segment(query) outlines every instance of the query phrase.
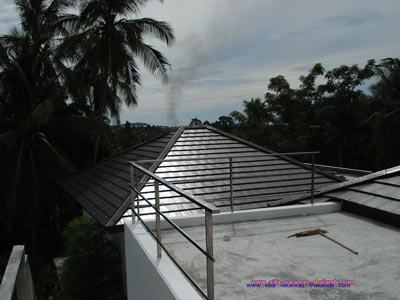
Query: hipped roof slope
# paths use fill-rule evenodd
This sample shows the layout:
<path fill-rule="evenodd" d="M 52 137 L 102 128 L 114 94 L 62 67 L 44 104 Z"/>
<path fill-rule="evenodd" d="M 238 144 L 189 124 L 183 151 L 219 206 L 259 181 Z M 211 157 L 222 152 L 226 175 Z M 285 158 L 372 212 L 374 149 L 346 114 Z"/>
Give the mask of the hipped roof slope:
<path fill-rule="evenodd" d="M 320 201 L 338 200 L 359 205 L 380 211 L 386 212 L 392 214 L 400 215 L 400 166 L 399 166 L 377 172 L 345 182 L 323 188 L 318 195 L 317 201 L 322 200 Z"/>
<path fill-rule="evenodd" d="M 129 170 L 128 161 L 156 159 L 194 159 L 189 161 L 166 161 L 143 164 L 146 168 L 202 200 L 213 203 L 222 211 L 230 209 L 229 199 L 230 191 L 229 177 L 230 171 L 228 157 L 233 157 L 233 172 L 236 177 L 250 177 L 233 180 L 233 195 L 236 209 L 249 209 L 289 203 L 309 195 L 311 176 L 310 168 L 302 163 L 286 156 L 268 156 L 273 152 L 209 126 L 188 126 L 147 142 L 77 173 L 63 181 L 61 186 L 73 197 L 100 223 L 107 226 L 113 226 L 123 218 L 130 215 L 129 204 Z M 183 215 L 201 213 L 194 205 L 186 201 L 173 192 L 160 186 L 161 210 L 172 215 Z M 315 177 L 315 188 L 317 189 L 337 183 L 340 179 L 317 170 Z M 142 194 L 154 204 L 154 186 L 151 180 L 138 187 Z M 149 214 L 153 211 L 142 200 L 140 214 Z M 299 193 L 294 195 L 281 195 L 290 192 Z"/>
<path fill-rule="evenodd" d="M 77 172 L 71 176 L 58 182 L 59 186 L 82 205 L 83 208 L 96 220 L 103 225 L 107 226 L 111 226 L 115 224 L 126 210 L 124 207 L 125 201 L 129 195 L 129 188 L 128 183 L 130 179 L 130 174 L 128 162 L 132 160 L 155 159 L 163 157 L 163 152 L 167 147 L 175 133 L 174 131 L 143 143 L 112 157 L 106 159 L 92 166 Z M 147 169 L 151 169 L 152 164 L 143 164 Z M 123 212 L 119 213 L 120 209 Z"/>

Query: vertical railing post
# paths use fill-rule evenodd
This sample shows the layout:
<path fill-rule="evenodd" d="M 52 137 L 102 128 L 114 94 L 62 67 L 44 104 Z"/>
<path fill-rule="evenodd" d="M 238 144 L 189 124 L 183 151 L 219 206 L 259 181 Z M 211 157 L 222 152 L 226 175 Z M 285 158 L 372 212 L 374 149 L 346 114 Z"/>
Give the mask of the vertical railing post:
<path fill-rule="evenodd" d="M 159 190 L 159 183 L 158 181 L 154 179 L 155 200 L 155 207 L 157 208 L 156 213 L 156 235 L 158 240 L 157 245 L 157 257 L 161 257 L 161 244 L 160 246 L 161 241 L 161 237 L 160 218 L 160 212 L 159 214 L 160 209 Z"/>
<path fill-rule="evenodd" d="M 206 209 L 205 213 L 206 235 L 206 250 L 209 256 L 213 258 L 213 229 L 212 212 Z M 214 300 L 214 264 L 213 260 L 208 257 L 207 258 L 207 293 L 208 299 L 213 300 Z"/>
<path fill-rule="evenodd" d="M 136 173 L 133 165 L 131 163 L 130 168 L 130 183 L 131 187 L 130 194 L 131 205 L 132 215 L 132 223 L 136 222 L 135 221 L 135 196 L 136 192 L 134 191 L 135 185 L 136 187 L 135 180 L 135 173 Z"/>
<path fill-rule="evenodd" d="M 315 165 L 315 161 L 314 152 L 312 155 L 312 166 L 311 183 L 311 203 L 313 206 L 314 202 L 314 181 Z"/>
<path fill-rule="evenodd" d="M 136 190 L 139 191 L 139 189 L 138 174 L 139 170 L 136 170 L 135 174 L 135 178 Z M 140 209 L 139 196 L 140 195 L 136 194 L 137 208 L 137 213 L 139 217 L 140 215 Z"/>
<path fill-rule="evenodd" d="M 233 200 L 233 170 L 232 161 L 232 157 L 230 157 L 229 160 L 230 176 L 230 201 L 231 211 L 233 214 L 234 209 Z"/>

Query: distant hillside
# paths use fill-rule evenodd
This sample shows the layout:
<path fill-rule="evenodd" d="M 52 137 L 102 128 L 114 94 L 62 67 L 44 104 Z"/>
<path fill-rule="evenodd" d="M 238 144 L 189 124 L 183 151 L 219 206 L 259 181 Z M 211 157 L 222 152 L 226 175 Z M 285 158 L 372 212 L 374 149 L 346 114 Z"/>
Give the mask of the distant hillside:
<path fill-rule="evenodd" d="M 146 127 L 151 125 L 147 123 L 137 122 L 133 122 L 135 123 L 130 123 L 131 125 L 131 127 Z"/>

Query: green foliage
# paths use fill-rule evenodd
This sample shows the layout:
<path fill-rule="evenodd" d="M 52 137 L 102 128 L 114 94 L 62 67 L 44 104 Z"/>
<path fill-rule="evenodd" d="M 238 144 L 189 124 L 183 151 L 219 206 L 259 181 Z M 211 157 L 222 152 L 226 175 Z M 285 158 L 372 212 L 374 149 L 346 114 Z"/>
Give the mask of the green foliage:
<path fill-rule="evenodd" d="M 60 282 L 62 293 L 65 300 L 73 300 L 78 299 L 83 300 L 88 299 L 109 300 L 124 299 L 123 290 L 123 282 L 120 268 L 122 264 L 118 250 L 114 246 L 107 237 L 105 229 L 100 225 L 84 217 L 80 217 L 75 219 L 69 223 L 68 228 L 64 234 L 66 241 L 66 260 L 63 266 Z"/>
<path fill-rule="evenodd" d="M 30 265 L 32 273 L 36 295 L 39 300 L 47 300 L 52 297 L 54 299 L 61 299 L 59 293 L 59 289 L 58 280 L 54 264 L 52 260 L 41 257 L 36 257 L 34 261 L 30 261 Z"/>
<path fill-rule="evenodd" d="M 28 231 L 30 235 L 29 252 L 35 256 L 37 247 L 37 240 L 40 224 L 50 224 L 51 211 L 55 209 L 55 202 L 50 195 L 54 190 L 54 181 L 60 176 L 69 173 L 73 168 L 69 162 L 60 152 L 49 137 L 47 129 L 55 108 L 65 102 L 65 94 L 56 69 L 51 59 L 54 53 L 53 37 L 56 35 L 55 28 L 58 18 L 62 18 L 65 5 L 56 1 L 43 3 L 39 1 L 22 1 L 16 1 L 22 24 L 22 30 L 15 28 L 9 34 L 0 37 L 0 122 L 2 126 L 0 130 L 0 185 L 2 205 L 7 209 L 9 227 L 22 233 Z"/>
<path fill-rule="evenodd" d="M 202 125 L 201 119 L 200 121 L 198 118 L 193 118 L 190 123 L 190 126 Z"/>
<path fill-rule="evenodd" d="M 377 170 L 400 164 L 400 141 L 397 137 L 400 127 L 400 60 L 389 58 L 376 65 L 374 60 L 369 60 L 364 67 L 342 65 L 327 72 L 320 64 L 316 64 L 307 75 L 299 77 L 300 87 L 294 90 L 282 75 L 270 79 L 264 101 L 255 98 L 244 102 L 244 113 L 234 111 L 228 116 L 222 116 L 212 125 L 226 131 L 270 149 L 280 152 L 313 151 L 322 151 L 317 158 L 318 163 L 361 169 Z M 373 76 L 379 81 L 371 86 L 372 95 L 366 94 L 360 87 Z"/>
<path fill-rule="evenodd" d="M 120 110 L 123 103 L 127 106 L 132 106 L 137 104 L 136 90 L 141 81 L 136 61 L 135 59 L 140 59 L 148 70 L 165 83 L 168 79 L 168 61 L 160 52 L 144 42 L 145 37 L 155 38 L 169 45 L 173 42 L 174 38 L 173 30 L 167 23 L 148 18 L 136 19 L 126 19 L 132 15 L 139 15 L 141 8 L 148 2 L 139 0 L 120 0 L 116 1 L 100 0 L 80 0 L 79 5 L 79 15 L 70 15 L 67 22 L 72 30 L 65 37 L 63 43 L 59 46 L 57 59 L 61 64 L 69 92 L 74 100 L 89 102 L 92 107 L 97 119 L 101 121 L 107 116 L 119 121 Z M 94 161 L 97 162 L 99 144 L 102 137 L 97 132 L 94 147 Z"/>
<path fill-rule="evenodd" d="M 400 128 L 400 59 L 387 58 L 374 68 L 378 78 L 378 82 L 371 86 L 371 90 L 373 97 L 372 105 L 374 109 L 374 113 L 371 118 L 371 121 L 374 126 L 372 134 L 374 138 L 373 142 L 379 164 L 389 167 L 399 163 L 400 157 L 400 142 L 398 135 Z"/>
<path fill-rule="evenodd" d="M 174 38 L 172 30 L 168 24 L 145 18 L 129 20 L 125 16 L 138 13 L 147 1 L 122 1 L 15 0 L 21 23 L 7 34 L 0 37 L 0 226 L 3 235 L 1 251 L 14 244 L 26 244 L 29 255 L 34 259 L 37 249 L 40 256 L 50 257 L 55 256 L 60 247 L 58 234 L 71 216 L 77 216 L 76 205 L 71 204 L 71 199 L 61 195 L 56 181 L 78 168 L 86 167 L 94 162 L 93 149 L 102 159 L 155 134 L 156 129 L 151 128 L 137 137 L 134 130 L 127 135 L 115 133 L 109 123 L 112 118 L 118 120 L 121 103 L 136 104 L 135 91 L 140 79 L 135 59 L 140 59 L 148 69 L 164 81 L 168 78 L 168 63 L 162 54 L 143 42 L 145 36 L 152 36 L 170 45 Z M 65 13 L 79 3 L 79 16 Z"/>

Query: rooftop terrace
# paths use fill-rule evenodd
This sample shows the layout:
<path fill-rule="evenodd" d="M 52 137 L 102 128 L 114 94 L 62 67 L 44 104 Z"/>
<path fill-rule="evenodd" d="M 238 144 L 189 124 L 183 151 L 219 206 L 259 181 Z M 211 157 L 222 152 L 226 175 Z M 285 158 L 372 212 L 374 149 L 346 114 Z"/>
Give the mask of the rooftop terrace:
<path fill-rule="evenodd" d="M 269 220 L 214 225 L 215 289 L 215 299 L 364 299 L 398 299 L 400 288 L 397 283 L 400 279 L 400 237 L 398 228 L 346 212 L 291 217 Z M 189 243 L 174 230 L 163 230 L 163 242 L 178 261 L 205 290 L 206 284 L 205 259 L 198 251 L 194 251 Z M 274 279 L 283 280 L 354 280 L 355 284 L 349 287 L 284 287 L 267 288 L 247 287 L 251 280 L 264 280 L 269 281 Z M 316 228 L 328 230 L 327 235 L 359 252 L 358 256 L 319 235 L 297 238 L 287 238 L 290 234 Z M 186 232 L 204 247 L 205 240 L 204 226 L 199 227 L 185 228 Z"/>

